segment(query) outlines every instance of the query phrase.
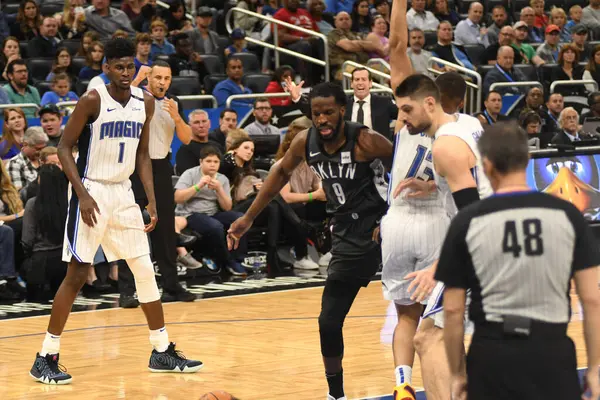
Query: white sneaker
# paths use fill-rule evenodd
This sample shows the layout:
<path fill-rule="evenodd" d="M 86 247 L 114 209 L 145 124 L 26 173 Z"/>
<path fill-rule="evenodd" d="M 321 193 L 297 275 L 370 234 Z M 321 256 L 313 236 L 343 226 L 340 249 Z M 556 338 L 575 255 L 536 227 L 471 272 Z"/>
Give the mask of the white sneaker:
<path fill-rule="evenodd" d="M 321 267 L 328 267 L 331 260 L 332 256 L 331 252 L 328 252 L 320 257 L 318 261 L 318 265 Z"/>
<path fill-rule="evenodd" d="M 294 268 L 298 269 L 311 270 L 318 269 L 319 265 L 306 256 L 300 260 L 295 261 L 293 265 Z"/>
<path fill-rule="evenodd" d="M 328 394 L 327 396 L 327 400 L 347 400 L 347 397 L 345 396 L 341 398 L 337 399 L 332 396 Z"/>

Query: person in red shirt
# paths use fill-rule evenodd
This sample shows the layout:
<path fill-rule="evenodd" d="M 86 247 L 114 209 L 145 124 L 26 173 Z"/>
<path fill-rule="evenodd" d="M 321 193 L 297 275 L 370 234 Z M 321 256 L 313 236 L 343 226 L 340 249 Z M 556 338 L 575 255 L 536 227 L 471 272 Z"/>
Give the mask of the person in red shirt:
<path fill-rule="evenodd" d="M 287 65 L 283 65 L 276 69 L 273 75 L 272 79 L 269 83 L 265 91 L 267 93 L 285 93 L 286 91 L 284 88 L 286 78 L 288 77 L 294 80 L 295 76 L 295 72 L 291 66 Z M 292 104 L 292 101 L 290 97 L 273 97 L 268 99 L 272 106 L 288 106 Z"/>
<path fill-rule="evenodd" d="M 531 0 L 529 5 L 534 9 L 535 17 L 534 27 L 539 28 L 545 29 L 549 22 L 549 17 L 544 13 L 545 1 L 543 0 Z"/>
<path fill-rule="evenodd" d="M 324 59 L 324 43 L 319 39 L 300 31 L 279 26 L 277 27 L 279 44 L 288 49 L 309 56 L 320 59 Z M 299 0 L 284 0 L 284 7 L 275 13 L 274 18 L 296 26 L 318 32 L 320 32 L 315 20 L 307 10 L 299 8 Z M 322 68 L 312 63 L 305 62 L 295 57 L 285 54 L 281 54 L 282 62 L 294 66 L 309 86 L 320 81 L 319 77 L 322 73 Z"/>

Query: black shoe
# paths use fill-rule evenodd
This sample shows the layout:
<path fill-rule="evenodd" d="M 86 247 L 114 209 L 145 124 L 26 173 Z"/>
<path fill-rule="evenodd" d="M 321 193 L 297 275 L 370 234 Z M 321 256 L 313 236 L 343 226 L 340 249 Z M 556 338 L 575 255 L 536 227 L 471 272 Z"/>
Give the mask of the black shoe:
<path fill-rule="evenodd" d="M 134 296 L 126 295 L 121 294 L 119 298 L 119 306 L 122 308 L 137 308 L 140 304 L 139 302 Z"/>
<path fill-rule="evenodd" d="M 0 301 L 10 301 L 19 300 L 21 297 L 20 293 L 17 292 L 13 290 L 11 290 L 10 285 L 5 281 L 7 280 L 0 280 Z"/>
<path fill-rule="evenodd" d="M 58 363 L 59 358 L 59 354 L 48 354 L 42 358 L 38 352 L 35 361 L 30 371 L 30 376 L 37 381 L 49 385 L 62 385 L 71 383 L 72 379 L 71 375 L 67 374 L 65 368 Z"/>
<path fill-rule="evenodd" d="M 187 360 L 180 351 L 175 350 L 175 343 L 171 342 L 165 352 L 158 352 L 153 349 L 149 362 L 149 370 L 152 372 L 186 373 L 191 373 L 196 372 L 203 367 L 203 363 L 200 361 Z"/>
<path fill-rule="evenodd" d="M 161 301 L 165 303 L 170 302 L 178 301 L 187 302 L 192 302 L 198 299 L 196 295 L 188 291 L 178 284 L 178 286 L 172 290 L 168 290 L 163 287 L 163 293 L 161 297 Z"/>
<path fill-rule="evenodd" d="M 198 237 L 194 236 L 180 233 L 177 236 L 177 247 L 186 247 L 190 246 L 196 242 Z"/>

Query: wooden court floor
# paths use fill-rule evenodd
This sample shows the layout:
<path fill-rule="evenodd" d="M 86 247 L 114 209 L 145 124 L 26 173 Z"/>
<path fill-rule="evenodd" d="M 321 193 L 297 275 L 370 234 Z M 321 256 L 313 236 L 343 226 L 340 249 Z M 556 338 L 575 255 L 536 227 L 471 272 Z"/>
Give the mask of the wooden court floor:
<path fill-rule="evenodd" d="M 195 374 L 152 374 L 146 369 L 151 348 L 148 341 L 148 333 L 141 309 L 112 309 L 71 314 L 61 345 L 61 361 L 74 377 L 72 385 L 56 387 L 35 383 L 28 375 L 35 353 L 39 351 L 49 316 L 0 321 L 0 399 L 75 399 L 79 400 L 102 399 L 197 399 L 205 392 L 218 389 L 227 390 L 243 400 L 286 399 L 325 399 L 327 389 L 320 355 L 317 319 L 322 288 L 305 289 L 202 300 L 191 303 L 173 303 L 164 305 L 169 334 L 188 357 L 201 359 L 205 364 L 204 369 Z M 344 330 L 346 348 L 344 364 L 346 393 L 349 399 L 381 396 L 391 392 L 394 384 L 393 365 L 389 334 L 393 322 L 387 302 L 382 299 L 381 282 L 373 282 L 369 287 L 361 291 L 347 319 Z M 581 321 L 571 323 L 570 334 L 576 340 L 580 368 L 586 363 Z M 417 360 L 413 379 L 416 386 L 421 386 L 420 371 Z M 575 320 L 579 311 L 577 306 L 574 310 Z"/>

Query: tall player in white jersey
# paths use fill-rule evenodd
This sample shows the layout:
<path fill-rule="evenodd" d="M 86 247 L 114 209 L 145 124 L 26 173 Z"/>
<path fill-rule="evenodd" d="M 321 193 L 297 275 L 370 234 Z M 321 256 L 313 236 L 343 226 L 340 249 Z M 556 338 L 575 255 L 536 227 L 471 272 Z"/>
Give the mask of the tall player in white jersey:
<path fill-rule="evenodd" d="M 124 258 L 134 274 L 139 299 L 150 329 L 150 341 L 154 349 L 151 354 L 148 368 L 153 372 L 195 372 L 203 366 L 201 362 L 184 359 L 175 349 L 175 344 L 169 341 L 164 322 L 163 311 L 151 261 L 146 233 L 154 228 L 157 221 L 155 200 L 149 151 L 149 124 L 154 112 L 154 99 L 138 88 L 130 87 L 135 70 L 134 58 L 135 48 L 128 39 L 113 39 L 105 45 L 106 63 L 104 67 L 110 80 L 109 84 L 89 91 L 80 99 L 65 128 L 58 150 L 63 169 L 70 182 L 69 193 L 69 208 L 65 234 L 63 260 L 69 262 L 67 274 L 54 299 L 49 325 L 42 347 L 29 373 L 37 381 L 47 384 L 69 384 L 72 377 L 58 367 L 60 338 L 76 296 L 86 280 L 87 272 L 97 250 L 101 244 L 109 262 Z M 137 166 L 149 203 L 147 208 L 152 221 L 144 227 L 141 212 L 135 202 L 129 178 Z M 79 149 L 77 165 L 71 153 L 76 143 Z"/>
<path fill-rule="evenodd" d="M 397 87 L 396 92 L 399 110 L 399 117 L 404 123 L 410 134 L 417 135 L 423 132 L 434 140 L 432 146 L 434 181 L 425 182 L 413 178 L 400 183 L 395 189 L 394 197 L 406 189 L 411 189 L 410 197 L 426 197 L 435 191 L 442 197 L 447 214 L 452 218 L 459 209 L 492 194 L 491 186 L 483 173 L 482 163 L 476 143 L 483 131 L 481 124 L 476 118 L 463 114 L 446 114 L 441 105 L 441 93 L 435 82 L 425 75 L 417 74 L 409 77 Z M 437 285 L 433 278 L 437 261 L 431 267 L 418 272 L 412 284 L 417 287 L 413 296 L 418 302 L 431 294 L 424 314 L 424 318 L 415 337 L 415 346 L 421 360 L 423 379 L 428 398 L 437 399 L 450 399 L 449 382 L 455 378 L 450 376 L 443 340 L 443 320 L 441 304 L 443 285 Z"/>

